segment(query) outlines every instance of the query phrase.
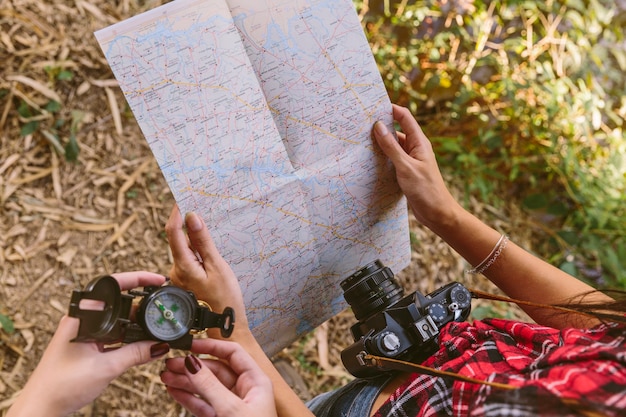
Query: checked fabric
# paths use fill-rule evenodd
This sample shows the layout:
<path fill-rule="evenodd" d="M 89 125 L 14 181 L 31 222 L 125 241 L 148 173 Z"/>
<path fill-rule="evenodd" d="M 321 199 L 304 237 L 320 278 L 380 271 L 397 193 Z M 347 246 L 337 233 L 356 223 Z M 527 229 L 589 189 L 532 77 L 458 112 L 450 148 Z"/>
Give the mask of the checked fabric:
<path fill-rule="evenodd" d="M 490 416 L 515 417 L 540 416 L 626 416 L 626 326 L 603 324 L 590 329 L 570 329 L 560 330 L 538 325 L 502 319 L 486 319 L 482 321 L 451 323 L 443 328 L 440 337 L 440 349 L 426 360 L 423 365 L 480 379 L 513 385 L 520 388 L 512 390 L 502 390 L 484 385 L 421 374 L 412 374 L 374 415 L 376 417 L 457 416 Z"/>

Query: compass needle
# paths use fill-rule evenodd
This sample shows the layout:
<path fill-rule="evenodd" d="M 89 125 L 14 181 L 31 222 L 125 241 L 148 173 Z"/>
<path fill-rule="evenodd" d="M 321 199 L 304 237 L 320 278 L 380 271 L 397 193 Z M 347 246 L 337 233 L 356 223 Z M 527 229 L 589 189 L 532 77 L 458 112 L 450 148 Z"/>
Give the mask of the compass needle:
<path fill-rule="evenodd" d="M 153 302 L 161 312 L 163 317 L 164 318 L 174 324 L 176 328 L 181 328 L 182 326 L 179 322 L 174 315 L 173 310 L 175 311 L 178 310 L 178 306 L 174 303 L 172 310 L 170 310 L 156 297 Z"/>
<path fill-rule="evenodd" d="M 165 307 L 159 299 L 154 299 L 154 303 L 161 312 L 165 315 L 166 308 Z"/>

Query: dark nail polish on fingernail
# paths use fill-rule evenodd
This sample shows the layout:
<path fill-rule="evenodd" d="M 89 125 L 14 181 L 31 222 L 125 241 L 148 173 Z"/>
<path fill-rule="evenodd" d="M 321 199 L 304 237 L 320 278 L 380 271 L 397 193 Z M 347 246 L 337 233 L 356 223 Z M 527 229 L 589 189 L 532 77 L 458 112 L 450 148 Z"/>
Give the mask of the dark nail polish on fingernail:
<path fill-rule="evenodd" d="M 188 355 L 185 359 L 185 366 L 188 371 L 193 374 L 195 374 L 201 370 L 202 366 L 202 365 L 198 358 L 192 355 Z"/>
<path fill-rule="evenodd" d="M 155 358 L 163 355 L 169 352 L 170 348 L 168 344 L 163 342 L 164 343 L 161 343 L 155 344 L 150 347 L 150 354 L 151 358 Z"/>

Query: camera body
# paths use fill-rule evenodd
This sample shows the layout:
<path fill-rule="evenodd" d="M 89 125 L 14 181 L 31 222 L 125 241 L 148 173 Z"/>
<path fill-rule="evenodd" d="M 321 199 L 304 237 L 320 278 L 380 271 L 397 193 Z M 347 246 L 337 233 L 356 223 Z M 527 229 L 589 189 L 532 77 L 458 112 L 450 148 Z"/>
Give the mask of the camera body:
<path fill-rule="evenodd" d="M 341 352 L 342 361 L 347 370 L 356 377 L 371 377 L 379 374 L 381 370 L 366 365 L 362 359 L 363 354 L 368 354 L 408 361 L 423 360 L 437 349 L 440 329 L 450 322 L 466 320 L 471 310 L 471 293 L 461 284 L 456 282 L 450 283 L 425 296 L 417 291 L 404 297 L 403 291 L 394 278 L 392 271 L 378 260 L 369 264 L 341 282 L 341 286 L 344 291 L 344 297 L 351 307 L 358 322 L 351 327 L 351 333 L 355 342 Z"/>

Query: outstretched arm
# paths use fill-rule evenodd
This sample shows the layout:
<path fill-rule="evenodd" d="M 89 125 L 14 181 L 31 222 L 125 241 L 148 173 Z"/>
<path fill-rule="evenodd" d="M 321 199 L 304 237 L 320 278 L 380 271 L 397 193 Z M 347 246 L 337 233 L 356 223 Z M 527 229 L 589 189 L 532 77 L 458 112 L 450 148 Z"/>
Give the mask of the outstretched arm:
<path fill-rule="evenodd" d="M 229 339 L 241 345 L 252 357 L 272 382 L 274 395 L 278 416 L 311 416 L 313 415 L 277 371 L 252 334 L 248 326 L 242 294 L 235 274 L 219 253 L 203 220 L 195 213 L 188 213 L 185 217 L 186 234 L 183 228 L 183 220 L 178 208 L 174 207 L 166 226 L 166 231 L 174 259 L 174 264 L 170 272 L 170 277 L 173 283 L 194 292 L 197 298 L 210 304 L 214 311 L 220 312 L 228 305 L 235 310 L 235 324 L 233 333 Z M 220 339 L 219 332 L 209 332 L 210 337 Z"/>
<path fill-rule="evenodd" d="M 57 416 L 65 416 L 91 402 L 104 390 L 111 381 L 131 367 L 148 362 L 167 353 L 169 349 L 168 344 L 151 341 L 145 341 L 128 344 L 105 353 L 97 343 L 73 343 L 69 342 L 78 334 L 79 319 L 64 316 L 38 365 L 9 411 L 6 417 Z M 146 272 L 128 272 L 113 275 L 119 282 L 121 289 L 128 290 L 139 286 L 160 285 L 166 280 L 162 275 Z"/>
<path fill-rule="evenodd" d="M 398 183 L 405 194 L 410 206 L 418 221 L 438 235 L 471 264 L 477 266 L 491 253 L 501 236 L 499 232 L 484 223 L 466 210 L 456 201 L 448 190 L 440 173 L 431 144 L 408 109 L 393 105 L 393 117 L 399 124 L 403 132 L 398 132 L 398 140 L 388 131 L 383 123 L 379 122 L 374 126 L 374 137 L 383 151 L 390 159 L 395 167 Z M 522 300 L 545 304 L 553 304 L 566 302 L 594 290 L 589 285 L 534 256 L 512 242 L 508 243 L 495 261 L 482 273 L 510 297 Z M 597 324 L 595 320 L 570 315 L 556 314 L 552 310 L 521 306 L 538 323 L 558 328 L 573 326 L 582 327 Z M 598 292 L 587 296 L 584 301 L 610 301 L 610 298 Z"/>

